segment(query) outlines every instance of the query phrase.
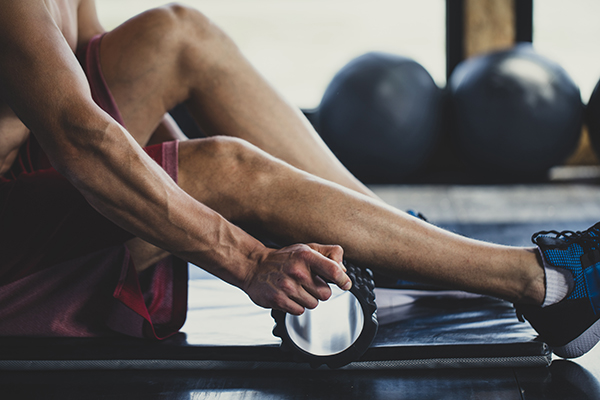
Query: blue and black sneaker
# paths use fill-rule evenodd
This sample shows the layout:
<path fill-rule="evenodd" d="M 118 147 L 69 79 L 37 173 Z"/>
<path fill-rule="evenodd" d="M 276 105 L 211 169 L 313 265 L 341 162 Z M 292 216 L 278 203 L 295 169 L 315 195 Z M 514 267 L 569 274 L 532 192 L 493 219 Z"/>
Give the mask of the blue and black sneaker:
<path fill-rule="evenodd" d="M 574 288 L 566 298 L 555 304 L 546 307 L 522 305 L 517 306 L 517 314 L 526 318 L 543 340 L 552 347 L 555 354 L 565 358 L 579 357 L 589 351 L 600 339 L 600 222 L 583 232 L 561 231 L 541 231 L 532 236 L 533 243 L 537 245 L 545 262 L 550 265 L 568 270 L 573 274 L 574 282 Z"/>

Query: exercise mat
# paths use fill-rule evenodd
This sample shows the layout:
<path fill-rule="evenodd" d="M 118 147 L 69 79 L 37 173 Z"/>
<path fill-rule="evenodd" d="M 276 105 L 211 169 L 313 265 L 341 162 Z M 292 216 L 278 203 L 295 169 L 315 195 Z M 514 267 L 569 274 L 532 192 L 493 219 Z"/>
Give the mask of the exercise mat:
<path fill-rule="evenodd" d="M 256 306 L 240 290 L 191 267 L 190 292 L 188 319 L 181 332 L 163 342 L 157 342 L 123 337 L 101 338 L 16 338 L 6 337 L 0 339 L 0 369 L 8 370 L 150 369 L 310 369 L 308 364 L 294 362 L 291 354 L 279 348 L 279 339 L 271 334 L 274 323 L 269 311 Z M 551 352 L 546 344 L 537 340 L 535 331 L 526 323 L 519 322 L 510 303 L 493 298 L 456 291 L 430 290 L 384 289 L 377 288 L 376 292 L 378 307 L 379 331 L 370 348 L 356 361 L 347 365 L 342 369 L 373 369 L 548 366 L 551 362 Z"/>

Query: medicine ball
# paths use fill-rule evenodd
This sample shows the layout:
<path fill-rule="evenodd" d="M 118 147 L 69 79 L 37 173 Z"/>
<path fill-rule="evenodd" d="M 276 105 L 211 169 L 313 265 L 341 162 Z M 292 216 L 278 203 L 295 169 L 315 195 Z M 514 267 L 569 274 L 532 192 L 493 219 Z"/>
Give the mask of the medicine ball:
<path fill-rule="evenodd" d="M 596 154 L 600 159 L 600 82 L 598 82 L 593 91 L 586 108 L 585 120 L 587 125 L 591 143 Z"/>
<path fill-rule="evenodd" d="M 425 163 L 437 140 L 439 127 L 438 118 L 441 107 L 441 92 L 428 72 L 416 62 L 408 58 L 396 55 L 372 52 L 354 59 L 337 73 L 325 91 L 316 118 L 320 135 L 345 166 L 357 177 L 366 183 L 392 183 L 401 182 L 414 175 Z"/>
<path fill-rule="evenodd" d="M 550 168 L 563 162 L 574 150 L 581 133 L 583 109 L 579 90 L 565 70 L 556 63 L 536 53 L 529 44 L 521 44 L 512 49 L 493 53 L 466 60 L 457 66 L 449 81 L 457 146 L 471 166 L 479 171 L 485 170 L 500 176 L 527 177 L 540 176 L 546 173 Z"/>

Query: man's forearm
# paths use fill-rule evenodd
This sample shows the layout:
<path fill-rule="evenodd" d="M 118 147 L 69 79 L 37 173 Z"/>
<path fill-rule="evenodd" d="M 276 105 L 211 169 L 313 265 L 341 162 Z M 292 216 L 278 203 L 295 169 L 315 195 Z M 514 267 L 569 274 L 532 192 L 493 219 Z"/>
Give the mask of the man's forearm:
<path fill-rule="evenodd" d="M 69 135 L 77 138 L 86 137 L 85 142 L 72 144 L 67 155 L 51 155 L 57 169 L 79 189 L 94 208 L 120 226 L 147 241 L 204 268 L 223 279 L 240 287 L 248 271 L 266 251 L 262 244 L 214 211 L 195 200 L 181 189 L 176 184 L 137 144 L 117 123 L 110 123 L 103 132 L 86 127 L 86 132 L 80 132 Z M 81 126 L 71 126 L 70 131 L 82 130 Z"/>

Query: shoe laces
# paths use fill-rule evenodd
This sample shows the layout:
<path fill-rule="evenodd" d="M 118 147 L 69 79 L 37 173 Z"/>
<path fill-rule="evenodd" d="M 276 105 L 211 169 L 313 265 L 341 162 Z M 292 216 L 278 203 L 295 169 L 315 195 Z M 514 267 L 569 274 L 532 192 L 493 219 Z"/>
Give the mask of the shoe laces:
<path fill-rule="evenodd" d="M 541 231 L 533 235 L 531 239 L 534 244 L 538 244 L 534 240 L 539 236 L 555 235 L 555 239 L 562 239 L 565 241 L 565 245 L 567 246 L 575 242 L 580 245 L 586 250 L 593 250 L 600 247 L 600 221 L 587 230 L 581 231 L 564 230 L 559 232 L 555 230 L 547 231 Z"/>

